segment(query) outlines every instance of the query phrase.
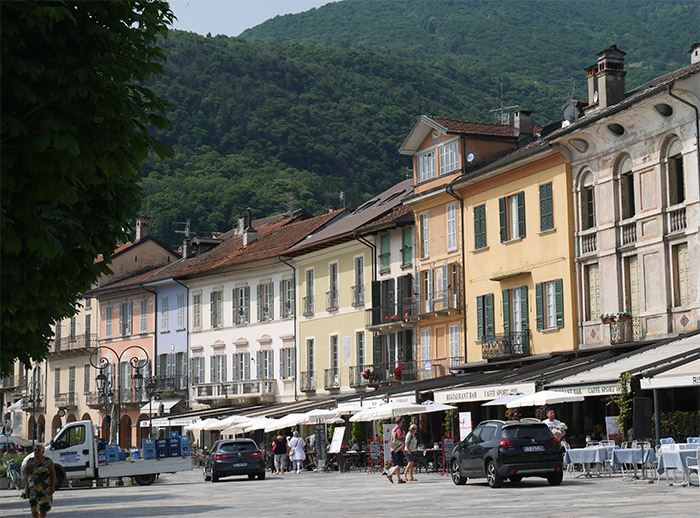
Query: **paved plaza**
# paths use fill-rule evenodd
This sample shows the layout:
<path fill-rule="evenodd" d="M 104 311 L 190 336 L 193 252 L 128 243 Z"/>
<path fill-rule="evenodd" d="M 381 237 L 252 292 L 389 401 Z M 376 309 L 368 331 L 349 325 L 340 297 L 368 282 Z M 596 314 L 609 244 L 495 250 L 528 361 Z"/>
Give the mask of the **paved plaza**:
<path fill-rule="evenodd" d="M 483 480 L 470 480 L 466 486 L 456 487 L 448 477 L 437 474 L 417 474 L 418 482 L 391 485 L 382 475 L 356 472 L 342 474 L 305 472 L 299 475 L 269 476 L 263 481 L 242 478 L 224 479 L 218 483 L 204 482 L 199 470 L 163 476 L 151 487 L 120 487 L 77 489 L 63 489 L 56 494 L 50 518 L 167 517 L 271 517 L 301 516 L 305 518 L 350 517 L 358 518 L 443 516 L 536 517 L 574 518 L 579 517 L 700 517 L 700 487 L 669 486 L 663 479 L 660 485 L 623 481 L 620 476 L 586 479 L 571 479 L 567 474 L 561 486 L 552 487 L 543 479 L 525 479 L 515 487 L 506 483 L 502 489 L 490 489 Z M 19 498 L 17 491 L 0 490 L 0 516 L 11 518 L 29 515 L 27 501 Z"/>

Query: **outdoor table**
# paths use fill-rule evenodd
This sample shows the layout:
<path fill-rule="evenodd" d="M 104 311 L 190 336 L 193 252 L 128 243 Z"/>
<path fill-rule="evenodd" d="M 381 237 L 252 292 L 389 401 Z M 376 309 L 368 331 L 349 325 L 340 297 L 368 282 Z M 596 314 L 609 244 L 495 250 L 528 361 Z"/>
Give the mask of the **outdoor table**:
<path fill-rule="evenodd" d="M 698 448 L 695 449 L 669 449 L 659 450 L 658 455 L 658 465 L 657 472 L 659 477 L 669 469 L 675 469 L 680 470 L 683 474 L 683 485 L 689 485 L 689 474 L 686 469 L 686 459 L 698 456 Z"/>
<path fill-rule="evenodd" d="M 424 466 L 427 472 L 431 471 L 436 472 L 440 470 L 441 465 L 440 467 L 439 463 L 442 459 L 442 450 L 438 449 L 431 448 L 427 449 L 418 449 L 414 450 L 414 454 L 416 457 L 416 464 L 420 464 Z M 420 457 L 424 457 L 424 462 L 420 463 L 419 461 Z M 429 468 L 432 464 L 432 470 Z"/>
<path fill-rule="evenodd" d="M 352 451 L 348 450 L 345 454 L 346 462 L 349 470 L 354 468 L 359 469 L 363 468 L 365 465 L 364 459 L 365 457 L 365 452 L 357 451 Z"/>
<path fill-rule="evenodd" d="M 583 464 L 585 472 L 584 475 L 588 477 L 592 476 L 590 469 L 590 464 L 605 464 L 606 461 L 611 453 L 618 447 L 616 446 L 599 446 L 595 447 L 572 449 L 566 451 L 564 458 L 564 466 L 571 464 Z"/>
<path fill-rule="evenodd" d="M 634 467 L 634 473 L 633 478 L 637 479 L 637 464 L 644 464 L 656 462 L 655 450 L 646 447 L 643 451 L 643 459 L 642 456 L 642 448 L 629 448 L 627 449 L 616 449 L 612 451 L 612 464 L 616 466 L 623 466 L 623 477 L 624 475 L 624 465 L 632 464 Z"/>

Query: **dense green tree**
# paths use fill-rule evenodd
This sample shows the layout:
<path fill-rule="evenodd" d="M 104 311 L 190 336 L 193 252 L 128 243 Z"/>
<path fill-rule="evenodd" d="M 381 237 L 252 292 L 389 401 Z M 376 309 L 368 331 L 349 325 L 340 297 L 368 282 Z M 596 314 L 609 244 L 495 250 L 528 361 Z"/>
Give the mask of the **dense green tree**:
<path fill-rule="evenodd" d="M 52 334 L 50 326 L 60 318 L 73 314 L 77 298 L 107 269 L 106 263 L 92 264 L 98 253 L 109 258 L 117 241 L 128 237 L 128 222 L 137 209 L 140 198 L 138 179 L 139 164 L 152 149 L 163 157 L 170 151 L 151 136 L 148 127 L 165 127 L 167 121 L 161 116 L 166 104 L 142 83 L 162 72 L 163 53 L 158 38 L 166 36 L 173 17 L 167 2 L 138 0 L 114 2 L 58 1 L 48 2 L 4 1 L 0 4 L 2 103 L 0 133 L 2 156 L 0 232 L 2 245 L 1 372 L 8 372 L 16 358 L 27 364 L 45 357 Z"/>

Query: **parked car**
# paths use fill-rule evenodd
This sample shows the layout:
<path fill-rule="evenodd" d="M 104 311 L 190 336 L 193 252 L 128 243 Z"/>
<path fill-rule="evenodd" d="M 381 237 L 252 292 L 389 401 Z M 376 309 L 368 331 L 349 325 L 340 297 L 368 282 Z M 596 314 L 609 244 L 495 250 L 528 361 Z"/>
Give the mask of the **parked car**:
<path fill-rule="evenodd" d="M 247 475 L 251 480 L 256 477 L 260 480 L 265 479 L 265 471 L 264 456 L 253 439 L 236 439 L 234 440 L 222 440 L 215 443 L 205 460 L 203 468 L 204 481 L 218 482 L 221 477 Z"/>
<path fill-rule="evenodd" d="M 533 419 L 524 419 L 519 421 L 507 421 L 491 420 L 482 422 L 463 440 L 453 450 L 450 463 L 452 479 L 456 485 L 464 485 L 468 478 L 486 478 L 490 487 L 494 488 L 501 487 L 506 478 L 512 483 L 518 483 L 525 477 L 545 477 L 551 486 L 561 484 L 563 477 L 563 455 L 561 441 L 553 435 L 545 424 Z"/>

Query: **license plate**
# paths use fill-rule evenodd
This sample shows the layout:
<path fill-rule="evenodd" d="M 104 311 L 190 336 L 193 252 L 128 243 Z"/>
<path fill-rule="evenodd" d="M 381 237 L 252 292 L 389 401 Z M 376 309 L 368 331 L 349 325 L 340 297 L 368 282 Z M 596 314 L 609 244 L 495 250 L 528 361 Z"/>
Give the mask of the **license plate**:
<path fill-rule="evenodd" d="M 234 462 L 233 467 L 247 467 L 247 463 L 235 463 Z"/>
<path fill-rule="evenodd" d="M 542 445 L 538 445 L 534 446 L 524 446 L 523 448 L 524 452 L 529 452 L 544 451 L 545 447 Z"/>

